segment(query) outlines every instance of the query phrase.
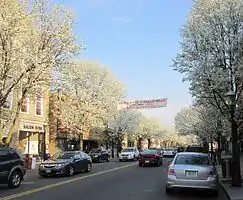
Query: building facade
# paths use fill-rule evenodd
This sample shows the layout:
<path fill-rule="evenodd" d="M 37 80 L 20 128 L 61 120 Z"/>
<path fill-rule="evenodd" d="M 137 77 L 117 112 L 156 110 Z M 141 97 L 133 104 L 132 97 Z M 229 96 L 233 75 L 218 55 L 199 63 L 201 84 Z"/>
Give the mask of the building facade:
<path fill-rule="evenodd" d="M 37 157 L 44 153 L 44 148 L 48 153 L 49 149 L 48 147 L 49 141 L 49 128 L 48 124 L 49 118 L 48 119 L 49 113 L 49 91 L 41 88 L 36 91 L 36 94 L 29 95 L 24 99 L 20 109 L 20 112 L 18 116 L 14 125 L 10 146 L 17 149 L 23 154 L 29 154 Z M 10 93 L 2 109 L 5 113 L 9 113 L 9 116 L 5 115 L 5 120 L 10 117 L 14 118 L 14 112 L 16 113 L 17 104 L 21 96 L 20 90 L 15 90 Z M 5 129 L 3 132 L 3 136 L 7 137 L 9 129 Z"/>

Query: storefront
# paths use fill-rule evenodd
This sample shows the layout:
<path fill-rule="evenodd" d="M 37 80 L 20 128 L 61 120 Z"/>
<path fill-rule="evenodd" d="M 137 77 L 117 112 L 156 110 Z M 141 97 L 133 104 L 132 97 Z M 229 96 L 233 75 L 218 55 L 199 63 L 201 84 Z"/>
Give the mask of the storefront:
<path fill-rule="evenodd" d="M 44 152 L 45 138 L 44 122 L 40 122 L 25 120 L 19 120 L 19 150 L 24 154 L 28 154 L 37 156 L 38 155 L 42 154 Z M 48 147 L 46 144 L 46 150 L 48 153 Z"/>

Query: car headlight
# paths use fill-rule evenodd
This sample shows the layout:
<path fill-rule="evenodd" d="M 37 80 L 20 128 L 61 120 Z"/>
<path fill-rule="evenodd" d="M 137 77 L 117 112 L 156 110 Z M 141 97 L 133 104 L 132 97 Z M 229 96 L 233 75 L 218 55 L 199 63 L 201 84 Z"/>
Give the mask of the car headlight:
<path fill-rule="evenodd" d="M 58 164 L 55 166 L 59 167 L 63 167 L 65 164 L 63 162 L 62 164 Z"/>

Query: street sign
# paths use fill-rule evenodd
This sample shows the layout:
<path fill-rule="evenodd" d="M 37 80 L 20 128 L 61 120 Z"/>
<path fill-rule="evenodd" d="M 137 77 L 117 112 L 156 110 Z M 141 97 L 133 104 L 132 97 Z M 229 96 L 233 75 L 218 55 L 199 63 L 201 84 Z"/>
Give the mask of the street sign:
<path fill-rule="evenodd" d="M 117 109 L 120 110 L 138 109 L 149 109 L 156 108 L 167 107 L 168 98 L 162 98 L 158 99 L 146 100 L 128 101 L 124 101 L 119 103 Z"/>

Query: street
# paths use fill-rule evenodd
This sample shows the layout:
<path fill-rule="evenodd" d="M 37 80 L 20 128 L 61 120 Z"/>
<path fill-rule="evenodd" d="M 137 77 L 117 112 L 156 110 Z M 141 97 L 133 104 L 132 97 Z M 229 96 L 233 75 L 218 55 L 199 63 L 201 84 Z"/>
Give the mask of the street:
<path fill-rule="evenodd" d="M 20 188 L 11 190 L 2 187 L 0 190 L 0 200 L 8 200 L 12 199 L 25 200 L 34 200 L 53 199 L 64 200 L 68 199 L 73 200 L 79 199 L 94 200 L 125 200 L 173 200 L 201 200 L 205 199 L 218 200 L 225 200 L 227 199 L 222 190 L 221 190 L 218 198 L 213 198 L 204 193 L 178 192 L 169 196 L 165 194 L 165 190 L 164 189 L 167 171 L 167 161 L 165 158 L 163 167 L 138 167 L 137 162 L 127 162 L 121 163 L 115 162 L 96 164 L 94 164 L 92 173 L 85 173 L 68 178 L 39 178 L 35 176 L 27 177 Z"/>

